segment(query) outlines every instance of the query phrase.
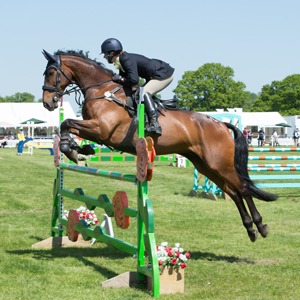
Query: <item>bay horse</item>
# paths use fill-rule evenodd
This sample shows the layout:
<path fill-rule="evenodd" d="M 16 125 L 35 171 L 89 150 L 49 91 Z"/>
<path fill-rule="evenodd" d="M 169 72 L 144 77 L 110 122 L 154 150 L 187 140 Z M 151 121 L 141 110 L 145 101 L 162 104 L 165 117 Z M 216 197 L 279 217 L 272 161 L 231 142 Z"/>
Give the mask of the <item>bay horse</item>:
<path fill-rule="evenodd" d="M 219 121 L 205 114 L 184 110 L 166 110 L 159 117 L 159 122 L 162 128 L 162 136 L 153 136 L 155 150 L 157 155 L 163 155 L 177 153 L 189 159 L 198 171 L 210 179 L 224 192 L 230 196 L 236 205 L 251 242 L 256 241 L 259 232 L 262 237 L 267 237 L 269 230 L 268 225 L 262 223 L 262 218 L 255 205 L 252 197 L 265 201 L 273 201 L 277 199 L 277 195 L 264 191 L 256 187 L 250 178 L 247 170 L 248 156 L 247 142 L 241 131 L 231 124 Z M 126 103 L 126 89 L 121 85 L 112 81 L 113 72 L 90 58 L 81 51 L 58 51 L 52 55 L 44 50 L 43 53 L 48 62 L 44 73 L 43 106 L 51 112 L 58 107 L 58 103 L 64 94 L 70 93 L 67 87 L 74 84 L 76 88 L 82 92 L 84 99 L 82 110 L 83 120 L 68 119 L 64 120 L 60 127 L 61 138 L 60 149 L 69 159 L 77 163 L 77 152 L 79 148 L 70 137 L 70 133 L 120 151 L 136 154 L 135 147 L 137 139 L 136 126 L 132 134 L 132 122 L 133 118 L 132 113 Z M 253 228 L 253 222 L 256 226 L 257 230 Z M 250 214 L 247 209 L 244 200 L 248 207 Z"/>

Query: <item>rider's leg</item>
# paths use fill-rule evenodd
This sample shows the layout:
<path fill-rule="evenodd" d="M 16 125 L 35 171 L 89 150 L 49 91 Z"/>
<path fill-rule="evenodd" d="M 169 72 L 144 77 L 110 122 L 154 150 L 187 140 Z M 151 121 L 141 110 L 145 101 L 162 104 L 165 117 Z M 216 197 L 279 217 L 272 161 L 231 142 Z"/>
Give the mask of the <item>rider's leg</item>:
<path fill-rule="evenodd" d="M 162 130 L 161 127 L 158 122 L 157 115 L 154 102 L 150 93 L 146 93 L 143 97 L 144 101 L 145 109 L 149 119 L 148 125 L 145 128 L 147 132 L 152 133 L 157 133 L 155 134 L 160 135 L 162 134 Z"/>
<path fill-rule="evenodd" d="M 143 89 L 143 98 L 145 106 L 145 110 L 149 118 L 149 124 L 150 125 L 146 126 L 146 131 L 160 135 L 162 134 L 162 130 L 158 122 L 155 106 L 154 101 L 153 103 L 152 95 L 159 92 L 169 85 L 172 81 L 173 80 L 173 76 L 169 77 L 169 78 L 162 80 L 153 79 L 146 83 Z"/>

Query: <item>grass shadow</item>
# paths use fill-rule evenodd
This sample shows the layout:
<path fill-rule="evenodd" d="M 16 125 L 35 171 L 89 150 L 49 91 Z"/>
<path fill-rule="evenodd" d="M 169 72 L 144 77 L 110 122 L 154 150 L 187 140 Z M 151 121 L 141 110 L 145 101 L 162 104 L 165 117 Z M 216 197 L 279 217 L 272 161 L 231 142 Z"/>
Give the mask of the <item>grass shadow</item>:
<path fill-rule="evenodd" d="M 233 263 L 252 264 L 250 265 L 256 264 L 255 260 L 246 258 L 242 258 L 233 256 L 229 256 L 217 255 L 213 253 L 207 252 L 201 252 L 197 251 L 199 252 L 193 252 L 192 255 L 193 260 L 198 260 L 217 261 L 225 261 L 229 263 Z"/>
<path fill-rule="evenodd" d="M 40 260 L 57 260 L 63 258 L 74 258 L 81 262 L 85 266 L 91 267 L 97 272 L 101 274 L 107 278 L 111 278 L 120 275 L 110 269 L 94 263 L 87 258 L 107 257 L 110 259 L 117 260 L 124 259 L 133 256 L 129 254 L 109 246 L 103 247 L 98 247 L 94 245 L 93 247 L 85 247 L 87 248 L 79 247 L 59 247 L 48 249 L 35 249 L 13 250 L 6 250 L 6 253 L 10 255 L 15 255 L 19 256 L 24 255 L 31 255 L 33 259 Z M 36 237 L 36 240 L 41 241 L 40 237 Z"/>

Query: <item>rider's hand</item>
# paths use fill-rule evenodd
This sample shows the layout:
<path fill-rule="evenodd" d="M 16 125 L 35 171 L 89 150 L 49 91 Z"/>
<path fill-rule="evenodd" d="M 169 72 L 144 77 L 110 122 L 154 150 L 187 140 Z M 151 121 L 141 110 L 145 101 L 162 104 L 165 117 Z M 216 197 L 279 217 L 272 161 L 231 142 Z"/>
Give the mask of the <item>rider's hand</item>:
<path fill-rule="evenodd" d="M 123 83 L 124 82 L 124 78 L 120 75 L 118 74 L 114 74 L 112 78 L 113 81 L 117 83 Z"/>

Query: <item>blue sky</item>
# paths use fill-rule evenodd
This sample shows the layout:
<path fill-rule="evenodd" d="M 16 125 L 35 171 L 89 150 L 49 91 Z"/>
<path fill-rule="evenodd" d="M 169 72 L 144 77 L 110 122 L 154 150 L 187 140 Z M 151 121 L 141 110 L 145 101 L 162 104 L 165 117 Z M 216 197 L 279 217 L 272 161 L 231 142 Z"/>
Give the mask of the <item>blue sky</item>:
<path fill-rule="evenodd" d="M 250 1 L 234 0 L 188 0 L 184 1 L 158 0 L 144 1 L 138 0 L 118 1 L 105 1 L 95 0 L 91 1 L 65 0 L 38 1 L 32 0 L 22 1 L 20 0 L 0 1 L 1 16 L 0 20 L 1 34 L 0 60 L 1 64 L 0 81 L 0 96 L 4 97 L 20 92 L 29 92 L 38 99 L 42 97 L 43 73 L 47 62 L 41 53 L 43 48 L 51 53 L 59 49 L 67 50 L 71 49 L 89 51 L 90 57 L 104 63 L 114 70 L 99 54 L 102 41 L 109 37 L 116 37 L 122 41 L 124 49 L 128 52 L 139 53 L 149 57 L 163 59 L 175 68 L 174 82 L 161 93 L 164 98 L 173 97 L 173 90 L 186 71 L 197 69 L 206 63 L 220 63 L 233 69 L 235 74 L 234 80 L 244 82 L 248 91 L 258 93 L 264 84 L 269 84 L 274 80 L 282 80 L 287 76 L 300 72 L 300 0 L 254 0 Z"/>

